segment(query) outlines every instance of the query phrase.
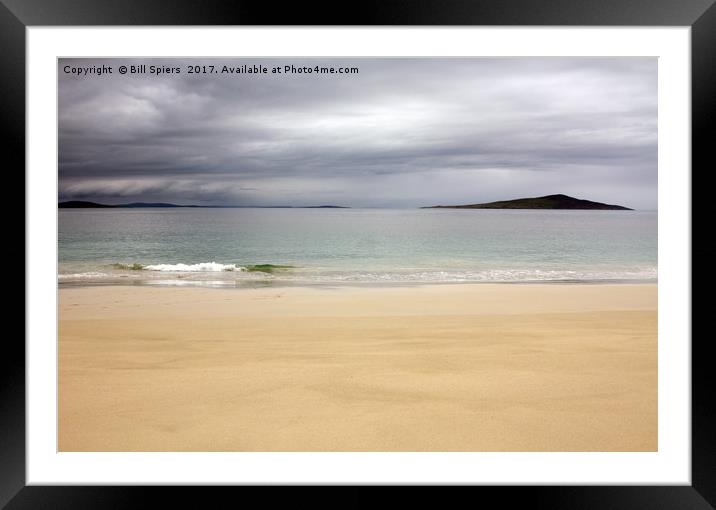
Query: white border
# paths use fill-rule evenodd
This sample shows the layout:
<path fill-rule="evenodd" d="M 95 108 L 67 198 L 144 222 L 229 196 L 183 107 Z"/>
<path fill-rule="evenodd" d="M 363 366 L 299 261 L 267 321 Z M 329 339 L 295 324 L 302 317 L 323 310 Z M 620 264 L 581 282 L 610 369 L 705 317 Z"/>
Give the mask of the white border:
<path fill-rule="evenodd" d="M 690 484 L 690 31 L 689 27 L 645 28 L 261 28 L 212 27 L 178 28 L 60 28 L 32 27 L 27 29 L 27 412 L 27 484 L 124 484 L 347 483 L 599 484 Z M 659 56 L 659 349 L 659 452 L 647 453 L 57 453 L 56 411 L 57 255 L 56 204 L 57 199 L 56 58 L 66 56 L 314 56 Z"/>

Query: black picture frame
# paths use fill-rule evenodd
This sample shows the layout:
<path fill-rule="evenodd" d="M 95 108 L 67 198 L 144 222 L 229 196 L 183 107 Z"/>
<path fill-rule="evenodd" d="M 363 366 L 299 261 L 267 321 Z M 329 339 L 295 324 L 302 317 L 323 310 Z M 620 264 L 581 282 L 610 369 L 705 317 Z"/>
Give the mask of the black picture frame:
<path fill-rule="evenodd" d="M 716 6 L 713 0 L 508 0 L 499 1 L 435 0 L 394 1 L 366 0 L 355 4 L 289 3 L 279 6 L 271 2 L 204 0 L 125 0 L 117 3 L 107 0 L 0 0 L 0 137 L 6 178 L 25 168 L 25 28 L 33 26 L 134 25 L 406 25 L 677 26 L 691 26 L 692 100 L 692 215 L 694 227 L 702 223 L 706 205 L 699 215 L 697 204 L 709 204 L 706 188 L 693 187 L 693 177 L 716 167 L 712 146 L 716 138 L 716 116 L 713 105 L 716 94 Z M 499 497 L 501 507 L 524 506 L 555 509 L 707 509 L 716 507 L 716 406 L 711 395 L 714 379 L 708 349 L 710 336 L 692 334 L 692 484 L 688 486 L 473 487 L 480 493 L 469 498 Z M 238 506 L 231 498 L 222 503 L 209 504 L 206 497 L 224 497 L 237 488 L 139 487 L 25 486 L 25 348 L 19 335 L 6 334 L 3 343 L 0 394 L 0 507 L 11 509 L 38 508 L 134 508 L 156 505 L 157 498 L 164 501 L 170 490 L 184 505 L 207 507 Z M 311 498 L 311 506 L 323 503 L 341 507 L 378 504 L 379 498 L 365 488 L 353 487 L 339 497 Z M 715 255 L 716 242 L 705 236 L 691 255 Z M 444 497 L 415 493 L 422 503 L 445 502 Z M 7 196 L 20 196 L 19 188 L 25 189 L 24 180 L 5 190 Z M 694 311 L 707 305 L 692 302 L 692 331 Z M 290 496 L 294 504 L 301 502 L 301 493 Z"/>

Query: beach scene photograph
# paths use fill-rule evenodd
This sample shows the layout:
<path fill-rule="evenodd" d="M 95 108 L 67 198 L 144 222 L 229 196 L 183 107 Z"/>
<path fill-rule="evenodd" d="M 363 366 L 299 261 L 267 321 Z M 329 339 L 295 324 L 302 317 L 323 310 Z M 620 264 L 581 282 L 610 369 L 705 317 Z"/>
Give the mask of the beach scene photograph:
<path fill-rule="evenodd" d="M 657 452 L 658 308 L 657 57 L 346 58 L 320 57 L 212 58 L 58 58 L 58 417 L 58 452 Z"/>

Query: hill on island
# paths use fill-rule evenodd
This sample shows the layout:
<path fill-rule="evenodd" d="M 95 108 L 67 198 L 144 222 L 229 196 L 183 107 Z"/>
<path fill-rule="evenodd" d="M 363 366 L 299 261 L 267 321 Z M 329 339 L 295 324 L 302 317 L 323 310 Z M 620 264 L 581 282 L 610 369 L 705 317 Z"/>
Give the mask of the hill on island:
<path fill-rule="evenodd" d="M 579 199 L 562 194 L 557 194 L 539 197 L 518 199 L 485 203 L 464 205 L 442 205 L 426 207 L 422 207 L 423 209 L 432 208 L 474 209 L 551 209 L 574 210 L 634 210 L 623 206 L 606 204 L 587 200 Z"/>

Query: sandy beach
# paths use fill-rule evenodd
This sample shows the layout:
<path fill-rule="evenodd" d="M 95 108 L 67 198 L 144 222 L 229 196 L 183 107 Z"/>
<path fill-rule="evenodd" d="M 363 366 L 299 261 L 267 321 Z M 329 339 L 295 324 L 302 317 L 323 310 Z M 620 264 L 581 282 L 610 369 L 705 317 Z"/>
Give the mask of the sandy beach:
<path fill-rule="evenodd" d="M 59 451 L 655 451 L 657 447 L 657 284 L 592 285 L 584 284 L 461 284 L 401 287 L 378 287 L 218 289 L 136 286 L 66 287 L 59 292 Z"/>

